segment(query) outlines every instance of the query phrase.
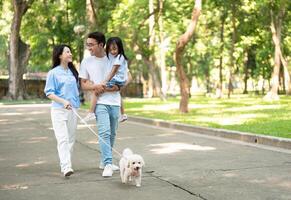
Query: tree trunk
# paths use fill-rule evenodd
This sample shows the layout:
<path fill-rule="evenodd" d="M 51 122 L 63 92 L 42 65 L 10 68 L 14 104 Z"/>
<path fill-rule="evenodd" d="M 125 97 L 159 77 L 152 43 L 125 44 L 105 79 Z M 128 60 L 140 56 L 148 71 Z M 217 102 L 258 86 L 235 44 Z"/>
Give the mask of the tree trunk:
<path fill-rule="evenodd" d="M 88 33 L 94 30 L 97 26 L 97 15 L 95 9 L 94 0 L 86 0 L 86 11 L 87 17 L 88 29 Z"/>
<path fill-rule="evenodd" d="M 233 91 L 233 86 L 232 82 L 233 76 L 233 72 L 232 72 L 235 66 L 234 57 L 235 46 L 237 34 L 236 25 L 236 21 L 235 23 L 236 17 L 236 6 L 234 2 L 232 4 L 232 28 L 233 28 L 231 44 L 230 55 L 230 60 L 229 75 L 228 92 L 228 98 L 230 98 L 230 95 Z"/>
<path fill-rule="evenodd" d="M 190 23 L 186 31 L 183 35 L 181 35 L 178 41 L 177 41 L 175 53 L 175 62 L 177 69 L 178 76 L 180 83 L 180 87 L 181 97 L 180 104 L 179 108 L 181 113 L 187 113 L 188 111 L 189 91 L 189 81 L 183 68 L 182 63 L 183 55 L 185 47 L 193 35 L 201 12 L 201 8 L 202 0 L 195 0 L 195 4 L 192 13 L 192 18 Z"/>
<path fill-rule="evenodd" d="M 158 72 L 156 69 L 155 49 L 155 39 L 156 35 L 154 27 L 155 25 L 155 15 L 151 15 L 149 18 L 149 46 L 150 52 L 151 52 L 148 60 L 149 60 L 150 65 L 148 65 L 149 69 L 149 89 L 148 93 L 149 97 L 156 96 L 160 96 L 161 90 L 160 81 L 158 77 Z M 154 11 L 154 5 L 153 0 L 149 0 L 149 13 L 153 13 Z"/>
<path fill-rule="evenodd" d="M 282 23 L 285 11 L 285 1 L 282 2 L 278 15 L 278 16 L 275 20 L 274 18 L 272 8 L 270 12 L 271 18 L 271 25 L 270 27 L 272 35 L 272 39 L 275 47 L 274 58 L 274 66 L 272 76 L 272 85 L 270 90 L 264 98 L 264 99 L 269 100 L 278 100 L 279 98 L 278 94 L 279 84 L 279 78 L 281 62 L 281 46 L 280 48 L 281 42 L 281 35 Z"/>
<path fill-rule="evenodd" d="M 20 0 L 22 1 L 13 0 L 13 7 L 14 11 L 12 23 L 11 28 L 11 32 L 9 44 L 9 87 L 7 97 L 10 99 L 20 99 L 20 100 L 24 98 L 24 87 L 23 74 L 25 73 L 30 54 L 30 50 L 28 45 L 23 42 L 20 37 L 20 31 L 22 18 L 30 6 L 33 2 L 33 0 L 28 1 Z"/>
<path fill-rule="evenodd" d="M 288 64 L 285 58 L 283 56 L 281 51 L 280 55 L 280 59 L 283 66 L 284 72 L 284 76 L 286 91 L 286 95 L 291 95 L 291 86 L 290 75 L 288 69 Z"/>
<path fill-rule="evenodd" d="M 248 90 L 247 85 L 248 87 L 247 83 L 249 76 L 248 62 L 249 54 L 249 49 L 246 49 L 245 53 L 244 54 L 244 89 L 243 94 L 248 94 Z"/>
<path fill-rule="evenodd" d="M 164 32 L 163 17 L 162 19 L 163 6 L 164 0 L 159 0 L 159 10 L 158 19 L 159 29 L 160 45 L 161 45 L 159 49 L 159 62 L 161 78 L 161 97 L 164 101 L 166 99 L 168 86 L 167 83 L 166 64 L 166 52 Z"/>
<path fill-rule="evenodd" d="M 216 86 L 216 98 L 222 98 L 222 94 L 223 78 L 222 72 L 223 66 L 223 59 L 224 43 L 224 30 L 226 15 L 226 13 L 223 9 L 223 13 L 221 17 L 221 24 L 220 41 L 220 50 L 219 67 L 219 82 Z"/>

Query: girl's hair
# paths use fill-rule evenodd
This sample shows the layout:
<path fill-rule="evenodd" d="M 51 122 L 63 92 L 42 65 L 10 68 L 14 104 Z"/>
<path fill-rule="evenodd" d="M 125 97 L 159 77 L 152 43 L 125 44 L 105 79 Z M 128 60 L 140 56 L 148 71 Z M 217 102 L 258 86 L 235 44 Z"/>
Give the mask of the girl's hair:
<path fill-rule="evenodd" d="M 52 60 L 53 66 L 52 64 L 52 69 L 60 65 L 61 61 L 60 59 L 60 55 L 62 54 L 65 47 L 67 47 L 71 50 L 70 46 L 63 44 L 59 45 L 58 45 L 54 47 L 53 52 Z M 78 72 L 72 62 L 69 62 L 68 65 L 69 68 L 73 74 L 76 80 L 77 83 L 78 81 Z"/>
<path fill-rule="evenodd" d="M 123 46 L 122 41 L 119 37 L 112 37 L 108 39 L 106 45 L 106 53 L 108 58 L 109 55 L 110 47 L 112 44 L 116 44 L 118 48 L 118 53 L 121 57 L 122 54 L 127 61 L 127 58 L 125 54 Z"/>

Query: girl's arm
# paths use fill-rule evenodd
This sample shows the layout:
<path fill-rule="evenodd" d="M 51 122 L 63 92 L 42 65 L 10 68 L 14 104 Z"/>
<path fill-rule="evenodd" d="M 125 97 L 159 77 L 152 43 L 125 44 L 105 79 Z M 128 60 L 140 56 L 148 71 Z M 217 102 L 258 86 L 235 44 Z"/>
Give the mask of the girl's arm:
<path fill-rule="evenodd" d="M 110 73 L 106 79 L 105 78 L 105 83 L 111 80 L 114 76 L 118 70 L 120 66 L 121 65 L 114 65 Z"/>

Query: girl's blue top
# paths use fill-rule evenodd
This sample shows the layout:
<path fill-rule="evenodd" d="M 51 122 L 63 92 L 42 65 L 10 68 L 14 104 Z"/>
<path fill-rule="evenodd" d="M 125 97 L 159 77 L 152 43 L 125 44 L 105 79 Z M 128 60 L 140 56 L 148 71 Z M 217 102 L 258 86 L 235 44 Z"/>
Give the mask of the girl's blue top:
<path fill-rule="evenodd" d="M 80 101 L 79 96 L 78 85 L 74 76 L 70 69 L 65 69 L 61 66 L 57 66 L 49 71 L 47 77 L 44 92 L 47 96 L 51 94 L 55 94 L 55 95 L 68 101 L 71 103 L 72 107 L 77 108 L 81 107 L 80 106 Z M 64 108 L 64 104 L 53 101 L 52 102 L 52 107 L 55 108 Z"/>

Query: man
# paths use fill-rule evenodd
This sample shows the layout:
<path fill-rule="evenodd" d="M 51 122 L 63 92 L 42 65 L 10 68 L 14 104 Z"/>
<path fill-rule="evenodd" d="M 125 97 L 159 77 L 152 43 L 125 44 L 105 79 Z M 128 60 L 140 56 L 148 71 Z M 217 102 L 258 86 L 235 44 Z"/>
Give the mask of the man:
<path fill-rule="evenodd" d="M 104 50 L 105 41 L 105 37 L 103 33 L 98 32 L 94 32 L 89 34 L 86 43 L 86 45 L 91 55 L 90 57 L 84 59 L 81 63 L 80 71 L 79 76 L 81 79 L 81 85 L 82 89 L 86 90 L 90 90 L 98 95 L 97 105 L 95 111 L 96 118 L 99 137 L 100 137 L 99 142 L 101 154 L 101 162 L 99 168 L 104 169 L 102 175 L 104 177 L 108 177 L 112 176 L 114 170 L 118 170 L 118 167 L 112 164 L 112 151 L 111 147 L 113 147 L 118 123 L 121 99 L 118 87 L 114 87 L 111 89 L 107 89 L 104 85 L 100 84 L 104 81 L 111 70 L 111 66 L 107 57 Z"/>

